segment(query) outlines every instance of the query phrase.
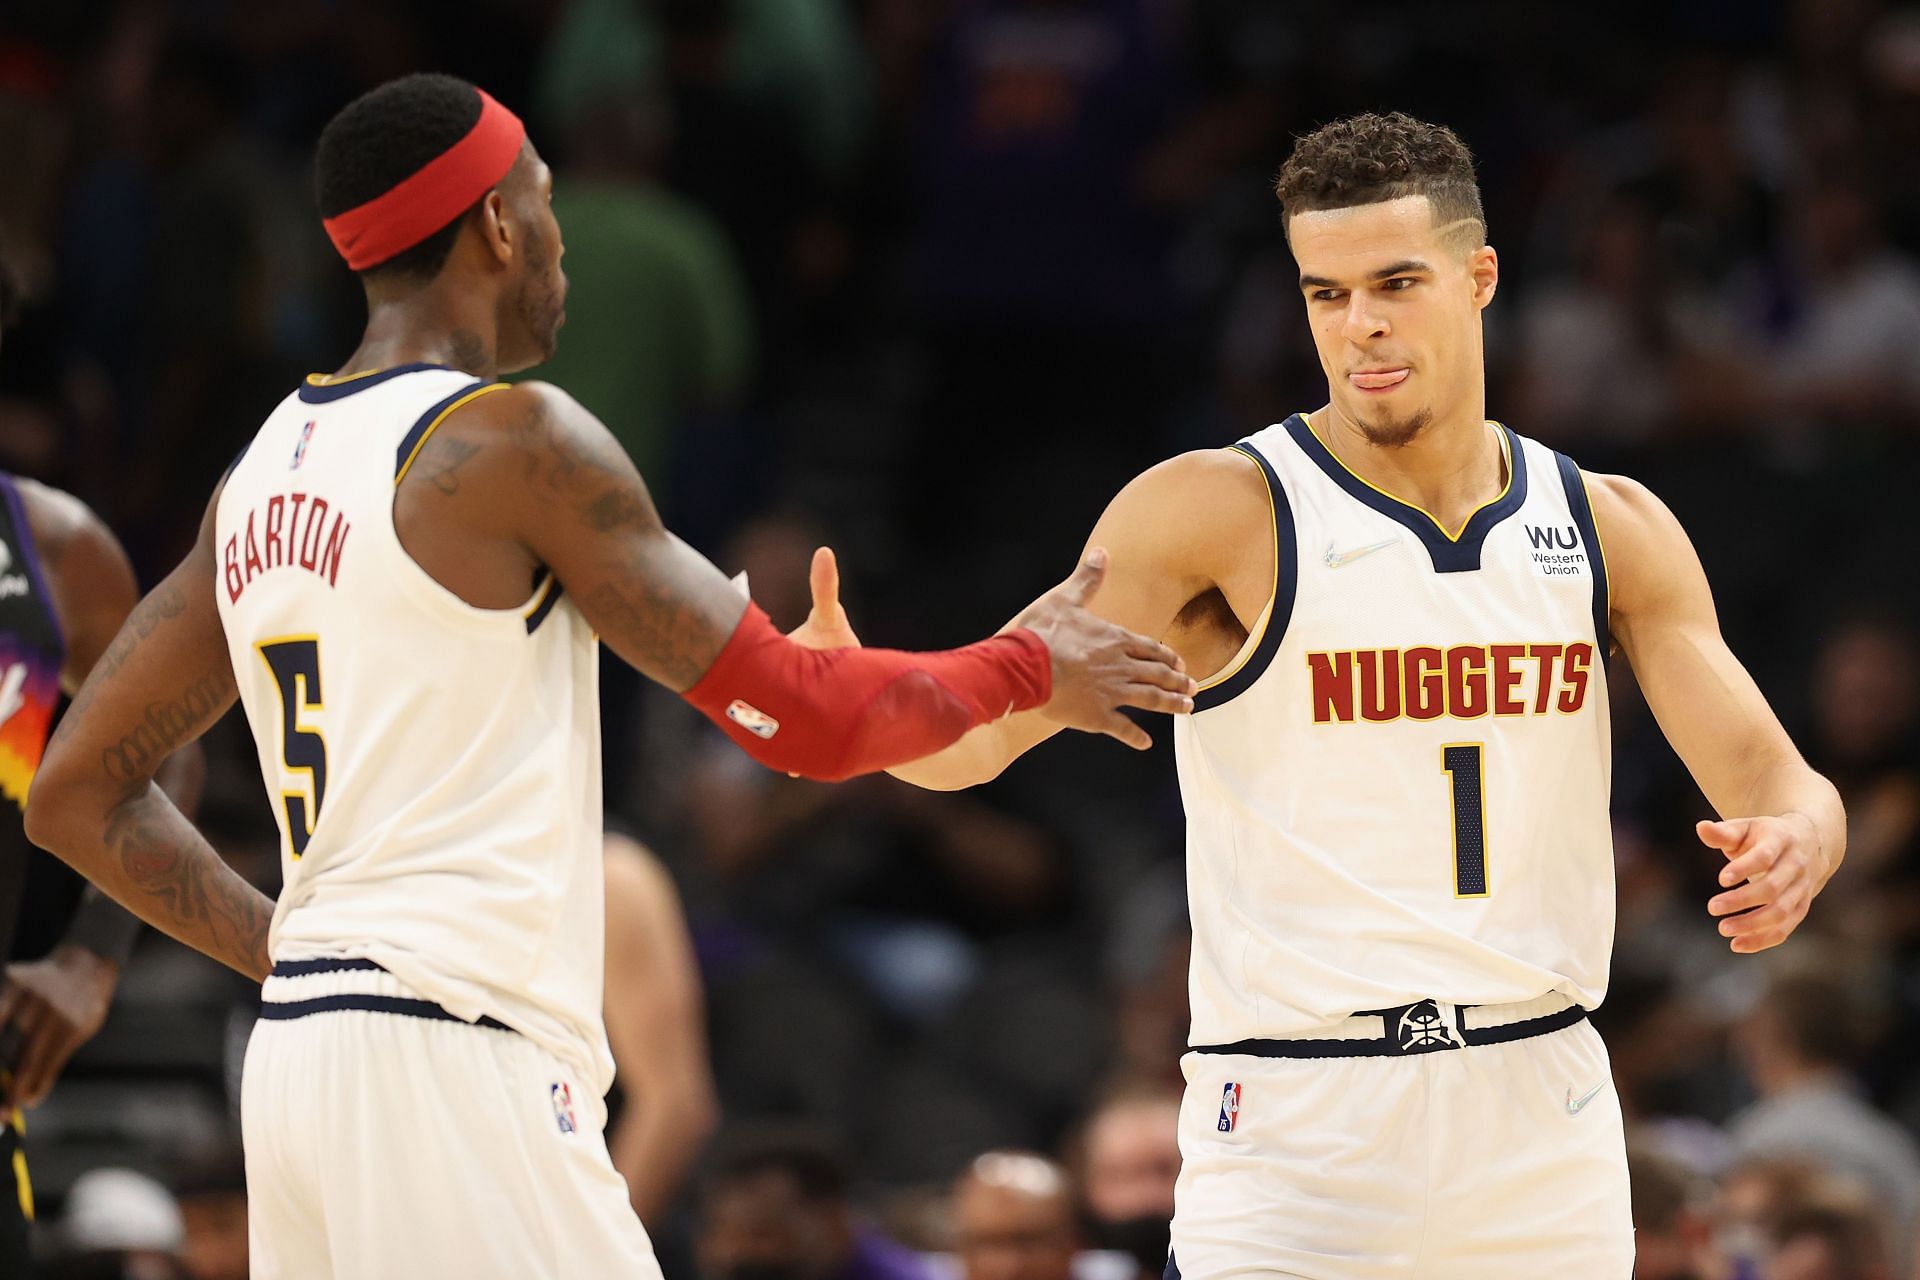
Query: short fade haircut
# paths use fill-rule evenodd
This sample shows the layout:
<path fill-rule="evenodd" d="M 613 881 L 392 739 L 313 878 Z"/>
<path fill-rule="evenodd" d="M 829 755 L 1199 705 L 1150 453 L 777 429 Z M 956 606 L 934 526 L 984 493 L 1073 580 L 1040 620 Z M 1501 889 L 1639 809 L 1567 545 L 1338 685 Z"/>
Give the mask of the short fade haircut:
<path fill-rule="evenodd" d="M 1470 245 L 1477 247 L 1486 243 L 1486 221 L 1471 152 L 1451 129 L 1395 112 L 1384 114 L 1365 113 L 1330 122 L 1300 139 L 1275 180 L 1275 193 L 1282 205 L 1283 228 L 1299 213 L 1357 207 L 1417 195 L 1429 199 L 1437 227 L 1472 221 Z"/>
<path fill-rule="evenodd" d="M 353 100 L 328 122 L 319 139 L 315 164 L 316 195 L 322 218 L 331 218 L 385 194 L 451 148 L 471 131 L 481 115 L 482 101 L 475 85 L 447 74 L 413 74 L 385 83 Z M 475 203 L 446 226 L 408 249 L 359 273 L 364 278 L 403 277 L 426 283 L 438 275 Z"/>

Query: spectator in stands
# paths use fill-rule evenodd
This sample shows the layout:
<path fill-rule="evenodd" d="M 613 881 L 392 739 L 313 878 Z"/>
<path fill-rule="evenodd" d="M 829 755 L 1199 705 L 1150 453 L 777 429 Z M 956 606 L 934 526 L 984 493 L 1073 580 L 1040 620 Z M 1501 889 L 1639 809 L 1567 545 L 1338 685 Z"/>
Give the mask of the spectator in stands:
<path fill-rule="evenodd" d="M 1081 1238 L 1072 1186 L 1064 1168 L 1039 1154 L 1019 1151 L 993 1151 L 976 1158 L 955 1183 L 952 1208 L 956 1250 L 964 1280 L 1069 1280 Z"/>
<path fill-rule="evenodd" d="M 1767 992 L 1736 1033 L 1735 1049 L 1760 1100 L 1733 1118 L 1729 1129 L 1733 1150 L 1741 1158 L 1805 1156 L 1861 1181 L 1886 1208 L 1903 1239 L 1909 1238 L 1920 1209 L 1920 1152 L 1910 1134 L 1864 1099 L 1849 1072 L 1870 1043 L 1876 1010 L 1867 1006 L 1867 984 L 1829 966 L 1816 970 L 1817 956 L 1772 975 Z"/>
<path fill-rule="evenodd" d="M 1630 1144 L 1628 1155 L 1636 1252 L 1634 1280 L 1718 1280 L 1705 1272 L 1712 1225 L 1704 1210 L 1701 1180 L 1676 1161 L 1647 1148 Z"/>
<path fill-rule="evenodd" d="M 1786 1214 L 1774 1229 L 1777 1242 L 1767 1280 L 1892 1280 L 1895 1275 L 1890 1264 L 1881 1223 L 1866 1205 L 1808 1206 Z"/>
<path fill-rule="evenodd" d="M 1847 1209 L 1870 1203 L 1870 1194 L 1858 1181 L 1849 1179 L 1806 1159 L 1754 1159 L 1737 1164 L 1722 1175 L 1711 1209 L 1712 1235 L 1708 1273 L 1715 1280 L 1762 1280 L 1773 1259 L 1779 1224 L 1795 1220 L 1808 1211 L 1829 1208 Z"/>
<path fill-rule="evenodd" d="M 179 1209 L 184 1234 L 179 1254 L 187 1280 L 249 1280 L 247 1198 L 243 1152 L 237 1143 L 191 1163 L 172 1180 L 172 1190 Z"/>
<path fill-rule="evenodd" d="M 701 1274 L 708 1280 L 931 1280 L 931 1270 L 919 1256 L 857 1223 L 849 1198 L 847 1166 L 822 1139 L 800 1131 L 769 1131 L 744 1137 L 721 1158 L 706 1187 L 701 1208 L 698 1247 Z"/>
<path fill-rule="evenodd" d="M 1125 1252 L 1135 1260 L 1142 1280 L 1152 1280 L 1164 1273 L 1169 1247 L 1175 1185 L 1181 1162 L 1178 1138 L 1181 1091 L 1164 1085 L 1144 1085 L 1119 1089 L 1094 1109 L 1084 1125 L 1078 1151 L 1082 1201 L 1087 1212 L 1089 1233 L 1095 1246 Z"/>

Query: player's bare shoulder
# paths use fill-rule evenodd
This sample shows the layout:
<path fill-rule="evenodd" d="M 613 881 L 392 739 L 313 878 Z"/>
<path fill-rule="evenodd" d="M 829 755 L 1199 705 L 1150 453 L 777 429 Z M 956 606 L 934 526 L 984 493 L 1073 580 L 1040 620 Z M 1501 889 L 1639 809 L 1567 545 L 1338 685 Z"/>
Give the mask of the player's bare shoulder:
<path fill-rule="evenodd" d="M 1703 568 L 1687 534 L 1667 504 L 1637 479 L 1615 474 L 1583 473 L 1608 575 L 1611 620 L 1615 636 L 1631 650 L 1635 623 L 1701 608 L 1712 610 Z"/>

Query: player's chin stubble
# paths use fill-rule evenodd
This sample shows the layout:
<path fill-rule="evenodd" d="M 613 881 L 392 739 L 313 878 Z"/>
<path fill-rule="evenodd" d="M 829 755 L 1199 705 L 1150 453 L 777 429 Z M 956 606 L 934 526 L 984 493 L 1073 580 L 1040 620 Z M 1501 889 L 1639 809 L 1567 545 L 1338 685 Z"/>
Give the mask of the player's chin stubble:
<path fill-rule="evenodd" d="M 1405 418 L 1397 420 L 1385 419 L 1369 422 L 1355 415 L 1352 421 L 1372 446 L 1388 448 L 1403 447 L 1412 442 L 1434 419 L 1431 408 L 1423 407 Z"/>

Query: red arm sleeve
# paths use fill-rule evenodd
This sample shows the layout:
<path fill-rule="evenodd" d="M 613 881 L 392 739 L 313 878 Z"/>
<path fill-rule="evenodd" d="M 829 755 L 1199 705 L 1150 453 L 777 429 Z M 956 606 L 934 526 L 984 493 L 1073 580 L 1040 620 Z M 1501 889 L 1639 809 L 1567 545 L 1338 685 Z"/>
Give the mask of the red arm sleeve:
<path fill-rule="evenodd" d="M 753 603 L 708 672 L 683 696 L 765 766 L 819 780 L 836 781 L 919 759 L 951 744 L 970 729 L 1015 711 L 1042 705 L 1051 695 L 1051 655 L 1037 635 L 1023 628 L 959 649 L 927 653 L 865 648 L 813 650 L 785 638 Z"/>

